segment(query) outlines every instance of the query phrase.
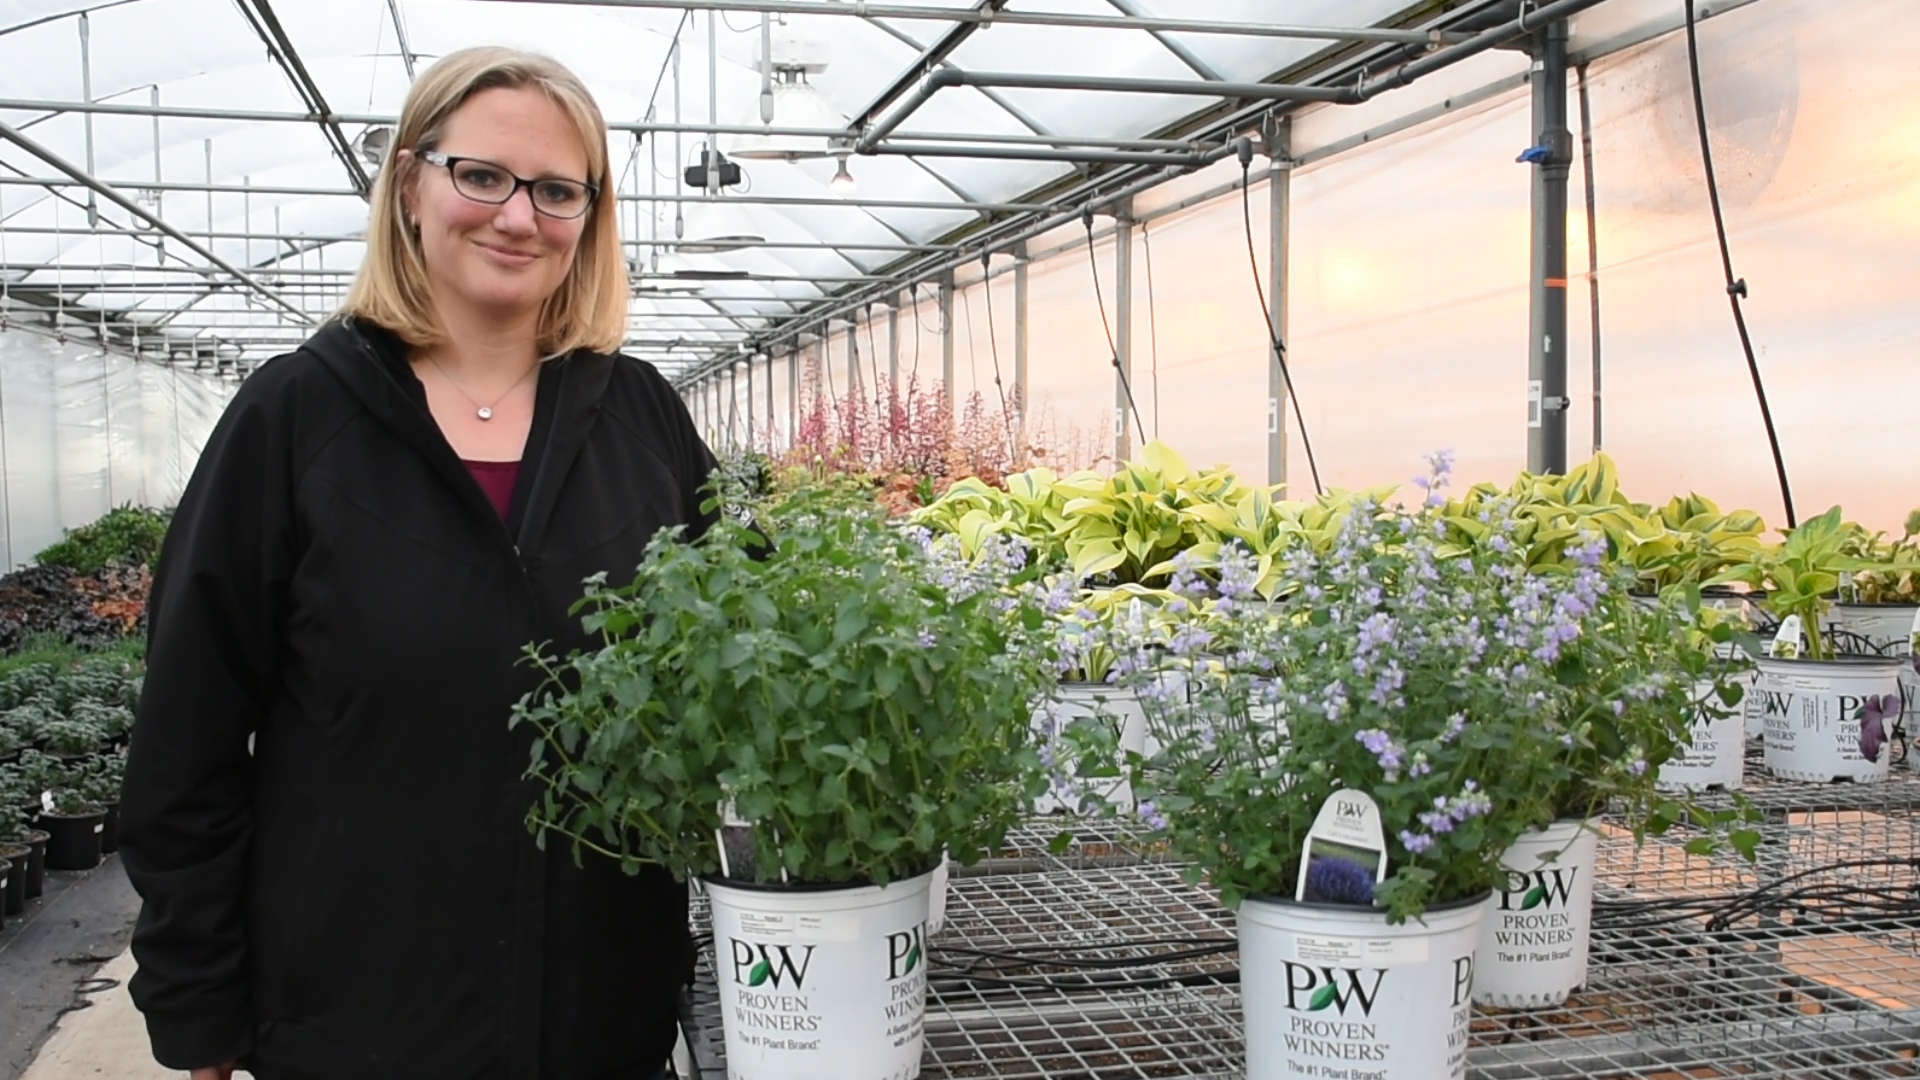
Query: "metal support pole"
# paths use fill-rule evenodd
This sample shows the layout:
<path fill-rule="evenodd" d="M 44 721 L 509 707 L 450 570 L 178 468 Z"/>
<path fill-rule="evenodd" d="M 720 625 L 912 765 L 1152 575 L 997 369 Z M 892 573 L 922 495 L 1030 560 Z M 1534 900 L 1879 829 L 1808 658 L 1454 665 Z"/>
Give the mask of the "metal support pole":
<path fill-rule="evenodd" d="M 847 348 L 848 376 L 848 392 L 856 402 L 864 397 L 864 387 L 858 353 L 858 332 L 859 324 L 856 317 L 848 316 Z"/>
<path fill-rule="evenodd" d="M 1132 309 L 1132 292 L 1131 285 L 1133 224 L 1128 200 L 1116 205 L 1114 338 L 1115 354 L 1115 464 L 1129 460 L 1132 455 L 1130 428 L 1132 417 L 1131 317 Z"/>
<path fill-rule="evenodd" d="M 797 440 L 799 400 L 799 351 L 797 343 L 788 350 L 788 364 L 789 372 L 788 415 L 787 444 L 790 448 Z"/>
<path fill-rule="evenodd" d="M 1567 311 L 1567 190 L 1571 158 L 1571 133 L 1567 125 L 1567 23 L 1556 20 L 1538 33 L 1532 70 L 1535 146 L 1547 148 L 1544 158 L 1535 165 L 1532 189 L 1532 242 L 1530 374 L 1528 393 L 1528 470 L 1536 473 L 1564 473 L 1567 467 L 1566 417 L 1568 413 L 1566 339 Z"/>
<path fill-rule="evenodd" d="M 942 392 L 946 396 L 950 409 L 958 399 L 955 393 L 955 330 L 953 318 L 954 286 L 953 272 L 949 270 L 943 275 L 938 292 L 938 303 L 942 329 Z"/>
<path fill-rule="evenodd" d="M 164 193 L 157 187 L 164 182 L 162 177 L 160 117 L 156 111 L 152 119 L 153 153 L 153 177 L 156 187 L 153 194 L 155 215 L 164 216 Z M 157 83 L 150 88 L 150 101 L 153 107 L 158 110 L 160 103 L 160 89 Z M 155 237 L 156 250 L 161 255 L 157 262 L 164 263 L 165 259 L 164 253 L 165 235 Z"/>
<path fill-rule="evenodd" d="M 1290 123 L 1283 120 L 1270 126 L 1266 136 L 1270 160 L 1269 174 L 1270 222 L 1269 306 L 1276 335 L 1283 345 L 1289 341 L 1288 308 L 1288 283 L 1290 243 Z M 1269 484 L 1284 484 L 1287 480 L 1287 435 L 1286 420 L 1289 389 L 1281 367 L 1269 344 L 1266 357 L 1269 377 L 1269 401 L 1267 470 Z"/>
<path fill-rule="evenodd" d="M 897 399 L 900 376 L 899 368 L 900 360 L 899 329 L 899 302 L 898 295 L 894 294 L 887 299 L 889 343 L 889 376 L 890 398 Z"/>
<path fill-rule="evenodd" d="M 1030 263 L 1026 244 L 1023 242 L 1015 247 L 1014 282 L 1014 401 L 1017 441 L 1023 447 L 1026 443 L 1026 426 L 1029 412 L 1028 341 L 1028 275 Z"/>
<path fill-rule="evenodd" d="M 80 42 L 82 85 L 82 97 L 89 105 L 93 102 L 90 53 L 90 20 L 87 12 L 83 9 L 77 17 Z M 93 114 L 89 112 L 84 118 L 86 165 L 88 175 L 97 177 Z M 97 195 L 89 189 L 87 200 L 87 220 L 90 227 L 99 225 Z"/>
<path fill-rule="evenodd" d="M 726 388 L 727 400 L 724 412 L 725 416 L 726 432 L 725 444 L 729 452 L 733 451 L 737 443 L 738 404 L 739 400 L 738 383 L 738 364 L 729 363 L 726 374 Z"/>
<path fill-rule="evenodd" d="M 825 391 L 825 380 L 827 366 L 830 362 L 828 346 L 828 335 L 823 331 L 816 343 L 817 349 L 811 389 L 814 401 L 818 404 Z"/>

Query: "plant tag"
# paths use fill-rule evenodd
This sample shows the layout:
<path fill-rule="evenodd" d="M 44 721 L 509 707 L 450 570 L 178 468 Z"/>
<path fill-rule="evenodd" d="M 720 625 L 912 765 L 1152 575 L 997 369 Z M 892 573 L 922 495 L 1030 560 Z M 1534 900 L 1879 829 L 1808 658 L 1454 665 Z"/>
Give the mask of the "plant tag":
<path fill-rule="evenodd" d="M 719 808 L 722 824 L 716 831 L 716 844 L 722 877 L 733 878 L 728 850 L 730 840 L 743 851 L 754 851 L 750 824 L 740 817 L 732 799 L 728 797 Z"/>
<path fill-rule="evenodd" d="M 40 799 L 44 813 L 53 813 L 55 809 L 55 802 L 51 790 L 47 790 L 40 793 Z"/>
<path fill-rule="evenodd" d="M 1920 656 L 1920 608 L 1916 608 L 1915 616 L 1910 631 L 1908 639 L 1908 649 L 1909 655 Z"/>
<path fill-rule="evenodd" d="M 1429 957 L 1428 938 L 1420 937 L 1370 939 L 1366 938 L 1325 937 L 1297 934 L 1293 938 L 1295 961 L 1302 964 L 1347 967 L 1389 967 L 1425 963 Z"/>
<path fill-rule="evenodd" d="M 98 823 L 92 828 L 92 833 L 99 834 L 103 833 L 104 827 L 104 823 Z"/>
<path fill-rule="evenodd" d="M 1380 812 L 1376 802 L 1365 792 L 1343 788 L 1333 793 L 1321 807 L 1303 849 L 1295 896 L 1296 901 L 1305 901 L 1311 873 L 1318 862 L 1351 864 L 1359 868 L 1349 874 L 1370 875 L 1372 885 L 1384 880 L 1386 865 L 1386 850 Z"/>
<path fill-rule="evenodd" d="M 1768 657 L 1778 659 L 1798 659 L 1804 646 L 1801 617 L 1797 615 L 1789 615 L 1783 620 L 1777 633 L 1768 646 Z"/>

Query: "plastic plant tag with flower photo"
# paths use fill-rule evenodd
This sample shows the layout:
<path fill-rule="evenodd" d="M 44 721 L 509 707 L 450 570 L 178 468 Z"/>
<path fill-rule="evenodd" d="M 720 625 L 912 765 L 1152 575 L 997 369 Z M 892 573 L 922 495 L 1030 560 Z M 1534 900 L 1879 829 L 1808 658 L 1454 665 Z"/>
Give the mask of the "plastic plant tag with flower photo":
<path fill-rule="evenodd" d="M 1335 791 L 1322 805 L 1302 851 L 1302 861 L 1296 885 L 1295 901 L 1372 906 L 1375 886 L 1385 879 L 1387 864 L 1386 844 L 1378 804 L 1365 792 L 1348 789 Z"/>
<path fill-rule="evenodd" d="M 1799 615 L 1789 615 L 1782 622 L 1775 636 L 1770 643 L 1768 649 L 1768 656 L 1777 659 L 1796 659 L 1800 657 L 1803 647 L 1802 621 Z"/>

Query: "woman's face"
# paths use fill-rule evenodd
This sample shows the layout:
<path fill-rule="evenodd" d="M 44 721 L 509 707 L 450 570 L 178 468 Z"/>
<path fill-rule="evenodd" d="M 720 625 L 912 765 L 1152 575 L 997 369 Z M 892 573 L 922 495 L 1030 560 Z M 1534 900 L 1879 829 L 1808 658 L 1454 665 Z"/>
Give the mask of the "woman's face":
<path fill-rule="evenodd" d="M 410 155 L 414 169 L 405 200 L 409 213 L 416 221 L 431 290 L 437 303 L 457 303 L 493 315 L 533 315 L 566 278 L 592 210 L 567 220 L 534 210 L 535 187 L 523 184 L 504 203 L 492 204 L 461 193 L 449 168 Z M 552 179 L 588 181 L 587 154 L 566 114 L 542 92 L 529 88 L 493 88 L 475 94 L 449 117 L 436 150 L 451 157 L 479 159 L 498 169 L 461 165 L 463 183 L 472 191 L 504 192 L 514 185 L 513 175 L 535 181 Z"/>

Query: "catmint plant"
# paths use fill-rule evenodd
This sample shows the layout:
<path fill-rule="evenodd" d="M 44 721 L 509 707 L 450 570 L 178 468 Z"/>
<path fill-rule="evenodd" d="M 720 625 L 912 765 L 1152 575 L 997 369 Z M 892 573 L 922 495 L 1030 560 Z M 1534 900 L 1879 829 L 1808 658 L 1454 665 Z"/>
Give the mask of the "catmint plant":
<path fill-rule="evenodd" d="M 1365 790 L 1380 806 L 1388 859 L 1387 877 L 1366 896 L 1329 870 L 1316 885 L 1322 897 L 1377 905 L 1396 923 L 1435 905 L 1484 896 L 1500 879 L 1501 854 L 1526 831 L 1623 800 L 1638 829 L 1660 830 L 1682 818 L 1653 793 L 1658 765 L 1671 756 L 1689 718 L 1693 683 L 1711 655 L 1688 644 L 1677 605 L 1634 603 L 1625 580 L 1603 564 L 1600 537 L 1579 540 L 1566 573 L 1533 573 L 1510 504 L 1486 508 L 1492 541 L 1470 547 L 1451 542 L 1444 512 L 1450 455 L 1436 454 L 1413 507 L 1358 498 L 1325 550 L 1301 552 L 1288 570 L 1294 581 L 1279 605 L 1255 602 L 1258 568 L 1251 552 L 1230 544 L 1208 563 L 1183 555 L 1170 586 L 1193 610 L 1195 632 L 1175 635 L 1161 657 L 1143 651 L 1121 666 L 1142 687 L 1169 664 L 1185 672 L 1190 690 L 1181 701 L 1148 700 L 1149 727 L 1159 752 L 1133 761 L 1133 789 L 1154 812 L 1140 824 L 1165 836 L 1196 877 L 1208 877 L 1230 907 L 1251 896 L 1293 898 L 1305 842 L 1323 803 L 1339 789 Z"/>
<path fill-rule="evenodd" d="M 546 789 L 527 821 L 537 841 L 571 840 L 576 860 L 595 852 L 630 869 L 653 862 L 679 875 L 716 875 L 724 804 L 751 828 L 751 850 L 730 851 L 727 870 L 738 880 L 818 884 L 883 883 L 927 872 L 947 849 L 964 866 L 999 844 L 1046 783 L 1030 725 L 1031 705 L 1051 676 L 1042 590 L 1017 539 L 995 539 L 967 558 L 955 539 L 896 527 L 856 484 L 829 484 L 793 492 L 750 524 L 725 516 L 696 543 L 665 531 L 654 539 L 630 584 L 591 578 L 578 609 L 602 645 L 562 659 L 527 650 L 548 679 L 513 711 L 512 725 L 531 731 L 531 775 Z"/>

